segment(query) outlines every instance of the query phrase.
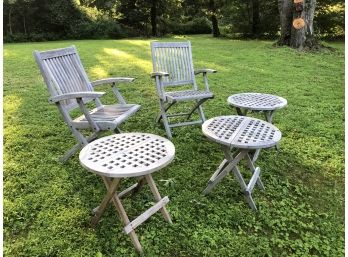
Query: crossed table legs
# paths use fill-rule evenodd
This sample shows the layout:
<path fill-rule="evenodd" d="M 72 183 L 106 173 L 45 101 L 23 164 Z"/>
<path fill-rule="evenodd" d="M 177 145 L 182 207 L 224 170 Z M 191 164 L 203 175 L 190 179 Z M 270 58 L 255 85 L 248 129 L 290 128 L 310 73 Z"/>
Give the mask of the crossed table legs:
<path fill-rule="evenodd" d="M 249 153 L 253 150 L 243 149 L 237 149 L 236 153 L 234 157 L 229 147 L 225 146 L 222 146 L 225 158 L 218 168 L 209 180 L 208 185 L 203 192 L 204 195 L 208 194 L 220 181 L 232 171 L 232 172 L 239 183 L 242 190 L 249 205 L 253 210 L 257 210 L 257 208 L 251 194 L 256 183 L 260 189 L 264 190 L 263 184 L 260 178 L 260 168 L 258 167 L 255 168 L 254 163 Z M 249 168 L 252 174 L 252 176 L 248 184 L 245 183 L 244 179 L 237 166 L 237 165 L 242 159 L 246 159 Z"/>
<path fill-rule="evenodd" d="M 130 236 L 131 240 L 137 251 L 142 252 L 142 248 L 137 236 L 134 230 L 151 216 L 159 210 L 163 213 L 164 218 L 167 222 L 172 223 L 170 216 L 165 206 L 169 202 L 169 198 L 166 196 L 162 199 L 154 181 L 150 173 L 144 177 L 145 178 L 152 192 L 157 203 L 143 213 L 132 221 L 130 221 L 122 204 L 120 198 L 129 192 L 133 190 L 138 189 L 138 183 L 128 188 L 122 192 L 118 194 L 116 191 L 120 183 L 121 178 L 114 178 L 102 177 L 102 178 L 107 189 L 107 193 L 101 203 L 98 207 L 94 209 L 94 216 L 91 223 L 92 227 L 96 226 L 110 201 L 112 201 L 116 209 L 120 216 L 121 220 L 125 224 L 124 232 Z M 143 179 L 138 182 L 142 183 Z"/>

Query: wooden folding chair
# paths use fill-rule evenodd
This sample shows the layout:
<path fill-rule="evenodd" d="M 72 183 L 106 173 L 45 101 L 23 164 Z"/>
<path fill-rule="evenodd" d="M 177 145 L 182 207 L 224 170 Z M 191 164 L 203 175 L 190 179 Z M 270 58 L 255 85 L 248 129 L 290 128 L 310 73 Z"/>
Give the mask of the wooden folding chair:
<path fill-rule="evenodd" d="M 206 101 L 215 97 L 209 89 L 207 77 L 207 73 L 216 73 L 216 71 L 211 69 L 204 69 L 194 70 L 193 66 L 191 46 L 190 41 L 186 42 L 152 42 L 151 45 L 153 68 L 152 78 L 155 78 L 157 92 L 159 97 L 160 113 L 155 121 L 160 122 L 162 118 L 168 138 L 171 139 L 172 135 L 171 128 L 176 127 L 198 124 L 202 124 L 205 120 L 203 110 L 201 105 Z M 177 113 L 169 114 L 168 111 L 175 103 L 194 100 L 195 104 L 188 112 L 182 113 Z M 205 86 L 205 90 L 199 90 L 196 83 L 195 75 L 202 74 Z M 187 117 L 187 121 L 176 123 L 170 123 L 168 119 L 181 116 Z M 191 87 L 187 90 L 175 91 L 167 91 L 167 87 L 184 87 L 182 86 Z M 188 121 L 195 111 L 197 111 L 200 119 L 195 121 Z"/>
<path fill-rule="evenodd" d="M 122 123 L 139 110 L 140 105 L 134 104 L 127 104 L 116 86 L 117 83 L 129 83 L 135 79 L 120 77 L 103 79 L 90 82 L 79 57 L 75 46 L 64 48 L 41 52 L 35 50 L 34 56 L 39 67 L 48 89 L 51 95 L 49 103 L 56 104 L 70 130 L 78 141 L 61 159 L 62 163 L 66 161 L 83 146 L 87 145 L 91 141 L 95 139 L 100 131 L 111 130 L 111 131 L 120 132 L 119 127 Z M 119 103 L 112 105 L 103 105 L 99 99 L 104 93 L 94 91 L 94 87 L 103 84 L 111 84 L 113 93 L 114 93 Z M 84 114 L 74 119 L 71 115 L 71 112 L 78 108 Z M 84 129 L 93 130 L 94 133 L 87 138 L 80 132 Z M 85 104 L 94 101 L 96 108 L 88 110 Z"/>

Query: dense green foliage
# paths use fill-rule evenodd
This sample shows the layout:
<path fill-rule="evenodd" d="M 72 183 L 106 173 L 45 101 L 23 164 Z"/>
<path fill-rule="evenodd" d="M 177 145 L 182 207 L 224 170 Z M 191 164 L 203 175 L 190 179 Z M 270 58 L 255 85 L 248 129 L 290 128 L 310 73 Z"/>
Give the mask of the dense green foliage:
<path fill-rule="evenodd" d="M 168 195 L 170 200 L 168 208 L 175 223 L 168 225 L 158 213 L 137 229 L 147 256 L 316 256 L 340 257 L 344 255 L 344 45 L 340 43 L 330 44 L 338 51 L 318 54 L 300 53 L 290 48 L 273 48 L 270 41 L 242 41 L 211 38 L 207 36 L 191 36 L 186 38 L 192 41 L 195 68 L 215 68 L 219 73 L 209 76 L 210 87 L 217 97 L 205 104 L 206 117 L 237 113 L 227 105 L 226 99 L 231 94 L 241 92 L 262 92 L 280 95 L 288 99 L 288 106 L 275 114 L 274 122 L 283 134 L 280 153 L 272 149 L 262 151 L 257 164 L 263 172 L 262 177 L 267 191 L 261 192 L 255 187 L 254 196 L 260 210 L 257 214 L 250 210 L 239 192 L 239 185 L 232 176 L 227 177 L 209 196 L 204 197 L 200 194 L 223 157 L 220 147 L 203 136 L 199 126 L 176 128 L 173 142 L 176 147 L 176 156 L 171 165 L 154 175 L 162 195 Z M 163 135 L 165 130 L 154 124 L 154 118 L 159 108 L 154 84 L 149 75 L 151 71 L 150 40 L 108 40 L 66 41 L 47 43 L 5 44 L 4 51 L 4 255 L 9 256 L 136 256 L 129 237 L 122 232 L 122 228 L 113 208 L 109 207 L 97 228 L 93 230 L 89 227 L 91 209 L 99 204 L 105 192 L 101 179 L 82 168 L 76 156 L 63 166 L 57 160 L 75 141 L 55 106 L 47 104 L 48 94 L 31 51 L 65 47 L 75 43 L 91 80 L 112 76 L 129 76 L 138 78 L 134 83 L 120 86 L 128 101 L 141 104 L 142 110 L 121 128 L 126 131 L 140 131 Z M 145 210 L 153 200 L 147 186 L 145 191 L 124 201 L 125 207 L 132 218 Z M 108 85 L 97 90 L 108 92 L 104 99 L 107 103 L 114 101 Z M 182 40 L 182 38 L 165 38 L 164 40 Z"/>
<path fill-rule="evenodd" d="M 219 28 L 222 35 L 227 37 L 274 38 L 278 36 L 280 27 L 277 1 L 255 0 L 190 0 L 186 1 L 172 0 L 64 0 L 57 1 L 53 0 L 4 0 L 4 42 L 57 40 L 62 39 L 69 39 L 118 38 L 134 36 L 143 36 L 173 34 L 195 34 L 200 33 L 208 34 Z M 315 30 L 320 37 L 331 38 L 342 38 L 344 34 L 344 0 L 318 0 L 315 22 Z M 216 20 L 216 29 L 212 25 Z"/>

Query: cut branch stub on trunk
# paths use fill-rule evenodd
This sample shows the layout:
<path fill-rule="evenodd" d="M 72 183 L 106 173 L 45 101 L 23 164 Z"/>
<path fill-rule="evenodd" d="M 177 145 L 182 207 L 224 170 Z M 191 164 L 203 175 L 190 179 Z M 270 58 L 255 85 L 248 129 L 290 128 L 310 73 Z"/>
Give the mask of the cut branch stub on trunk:
<path fill-rule="evenodd" d="M 304 28 L 305 24 L 305 22 L 303 18 L 298 18 L 294 19 L 293 23 L 293 27 L 296 29 L 300 29 Z"/>

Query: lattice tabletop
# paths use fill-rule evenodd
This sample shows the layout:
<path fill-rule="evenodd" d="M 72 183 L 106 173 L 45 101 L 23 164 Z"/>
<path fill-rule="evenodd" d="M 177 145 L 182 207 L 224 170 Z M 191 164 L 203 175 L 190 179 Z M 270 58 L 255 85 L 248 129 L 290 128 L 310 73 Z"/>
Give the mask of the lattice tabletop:
<path fill-rule="evenodd" d="M 253 93 L 241 93 L 239 94 L 235 94 L 228 97 L 228 103 L 233 106 L 246 109 L 253 110 L 266 111 L 270 111 L 282 108 L 287 105 L 287 100 L 281 97 L 269 94 Z"/>
<path fill-rule="evenodd" d="M 173 160 L 175 152 L 175 146 L 168 140 L 156 135 L 144 133 L 122 133 L 101 138 L 92 142 L 83 148 L 79 156 L 80 162 L 85 168 L 94 173 L 107 177 L 132 177 L 145 175 L 161 169 Z"/>
<path fill-rule="evenodd" d="M 202 126 L 203 133 L 209 138 L 221 144 L 243 149 L 256 149 L 272 147 L 280 141 L 281 137 L 281 131 L 273 125 L 265 121 L 244 116 L 221 116 L 206 120 Z"/>

